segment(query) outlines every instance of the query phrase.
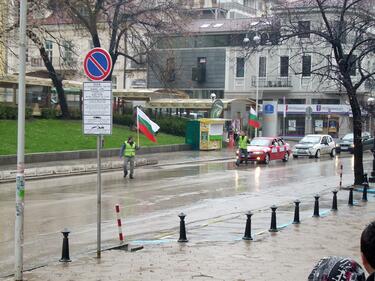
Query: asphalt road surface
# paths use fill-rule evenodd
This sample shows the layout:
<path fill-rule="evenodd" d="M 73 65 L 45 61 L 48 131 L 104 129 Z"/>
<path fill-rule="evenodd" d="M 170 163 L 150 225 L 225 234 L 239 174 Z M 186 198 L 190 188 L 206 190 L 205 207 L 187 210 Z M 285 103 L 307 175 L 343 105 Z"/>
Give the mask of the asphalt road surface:
<path fill-rule="evenodd" d="M 103 173 L 102 214 L 102 246 L 107 247 L 118 243 L 118 233 L 116 221 L 115 204 L 120 204 L 125 237 L 129 241 L 153 241 L 177 236 L 179 224 L 178 214 L 182 211 L 187 214 L 186 221 L 190 228 L 197 229 L 211 221 L 241 214 L 248 210 L 256 210 L 268 208 L 272 204 L 284 204 L 298 198 L 310 198 L 316 193 L 338 186 L 340 164 L 344 165 L 344 184 L 352 184 L 353 157 L 346 155 L 342 155 L 332 159 L 326 156 L 319 159 L 291 159 L 287 164 L 280 161 L 271 162 L 269 166 L 252 164 L 235 167 L 233 161 L 220 161 L 150 167 L 143 167 L 136 170 L 134 180 L 124 179 L 120 171 Z M 38 266 L 61 257 L 62 229 L 66 227 L 70 230 L 70 256 L 74 258 L 96 250 L 96 175 L 74 176 L 30 181 L 26 183 L 24 264 L 26 269 Z M 0 277 L 13 273 L 14 261 L 14 231 L 15 209 L 14 182 L 0 185 Z M 371 154 L 364 154 L 365 168 L 370 169 L 372 158 Z M 196 239 L 208 239 L 200 236 L 199 231 L 195 233 Z"/>

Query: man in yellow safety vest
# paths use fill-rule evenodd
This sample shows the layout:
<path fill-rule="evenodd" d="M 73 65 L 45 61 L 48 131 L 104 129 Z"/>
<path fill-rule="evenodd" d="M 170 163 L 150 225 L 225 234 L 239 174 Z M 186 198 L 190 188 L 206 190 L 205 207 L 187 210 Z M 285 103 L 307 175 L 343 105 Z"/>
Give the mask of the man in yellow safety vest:
<path fill-rule="evenodd" d="M 124 168 L 124 173 L 123 177 L 125 178 L 127 176 L 128 172 L 128 162 L 130 165 L 130 179 L 134 179 L 134 161 L 136 152 L 139 148 L 133 140 L 134 139 L 130 136 L 127 141 L 125 141 L 121 148 L 120 155 L 121 158 L 124 157 L 124 165 L 123 170 Z"/>
<path fill-rule="evenodd" d="M 241 131 L 241 134 L 239 138 L 238 139 L 238 143 L 239 151 L 236 163 L 237 167 L 240 164 L 242 155 L 244 155 L 246 165 L 248 162 L 248 155 L 247 146 L 249 142 L 249 140 L 244 131 Z"/>

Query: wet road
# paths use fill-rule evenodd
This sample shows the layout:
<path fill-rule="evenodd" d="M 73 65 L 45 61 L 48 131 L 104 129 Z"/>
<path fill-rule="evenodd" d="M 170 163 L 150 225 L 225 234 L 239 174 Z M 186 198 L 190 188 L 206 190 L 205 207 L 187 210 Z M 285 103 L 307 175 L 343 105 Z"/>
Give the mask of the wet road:
<path fill-rule="evenodd" d="M 122 179 L 122 172 L 111 172 L 103 174 L 102 216 L 103 222 L 102 231 L 103 247 L 116 244 L 117 235 L 116 216 L 114 210 L 115 204 L 120 204 L 126 238 L 133 240 L 158 239 L 165 239 L 176 236 L 179 221 L 177 215 L 181 211 L 187 213 L 187 224 L 192 229 L 198 229 L 214 221 L 221 221 L 229 217 L 237 217 L 247 210 L 259 210 L 267 208 L 273 204 L 284 204 L 298 198 L 309 197 L 325 189 L 337 186 L 339 181 L 338 170 L 341 162 L 344 166 L 344 184 L 352 184 L 353 157 L 309 159 L 290 160 L 289 163 L 273 162 L 268 166 L 251 164 L 235 168 L 232 161 L 223 161 L 192 164 L 145 167 L 136 170 L 136 180 Z M 96 244 L 96 175 L 90 175 L 29 181 L 26 186 L 25 247 L 24 249 L 25 269 L 60 258 L 62 236 L 60 232 L 65 226 L 72 231 L 70 238 L 71 257 L 75 258 L 79 255 L 95 250 Z M 0 277 L 13 272 L 14 206 L 14 184 L 0 184 Z M 366 167 L 371 166 L 371 156 L 367 153 L 364 157 Z"/>

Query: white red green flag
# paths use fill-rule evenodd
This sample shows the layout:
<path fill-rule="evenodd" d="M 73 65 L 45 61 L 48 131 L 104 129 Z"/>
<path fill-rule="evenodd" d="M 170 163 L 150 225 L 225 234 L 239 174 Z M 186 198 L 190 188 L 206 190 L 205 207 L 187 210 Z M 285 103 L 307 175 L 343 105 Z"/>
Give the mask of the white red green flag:
<path fill-rule="evenodd" d="M 260 127 L 260 123 L 257 117 L 257 112 L 252 108 L 250 108 L 250 110 L 248 124 L 249 125 L 255 128 L 259 128 Z"/>
<path fill-rule="evenodd" d="M 137 107 L 137 123 L 139 131 L 141 131 L 147 138 L 153 142 L 156 142 L 155 134 L 160 128 L 157 124 L 152 121 L 144 112 Z"/>

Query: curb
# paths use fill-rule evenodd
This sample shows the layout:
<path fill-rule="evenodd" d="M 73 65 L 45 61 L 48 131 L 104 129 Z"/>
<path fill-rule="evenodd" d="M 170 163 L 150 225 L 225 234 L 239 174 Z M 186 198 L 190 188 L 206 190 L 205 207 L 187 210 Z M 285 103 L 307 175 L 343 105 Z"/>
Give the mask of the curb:
<path fill-rule="evenodd" d="M 89 164 L 74 165 L 64 166 L 44 167 L 32 168 L 25 170 L 25 179 L 30 180 L 61 177 L 70 176 L 82 175 L 87 174 L 93 174 L 97 172 L 97 163 L 91 163 Z M 123 170 L 123 161 L 108 161 L 101 164 L 102 172 L 106 172 L 116 170 Z M 17 172 L 16 170 L 8 170 L 6 171 L 0 171 L 0 184 L 15 181 L 15 177 Z M 142 159 L 136 160 L 135 167 L 150 165 L 156 165 L 158 162 L 158 160 L 154 158 L 152 159 Z"/>

